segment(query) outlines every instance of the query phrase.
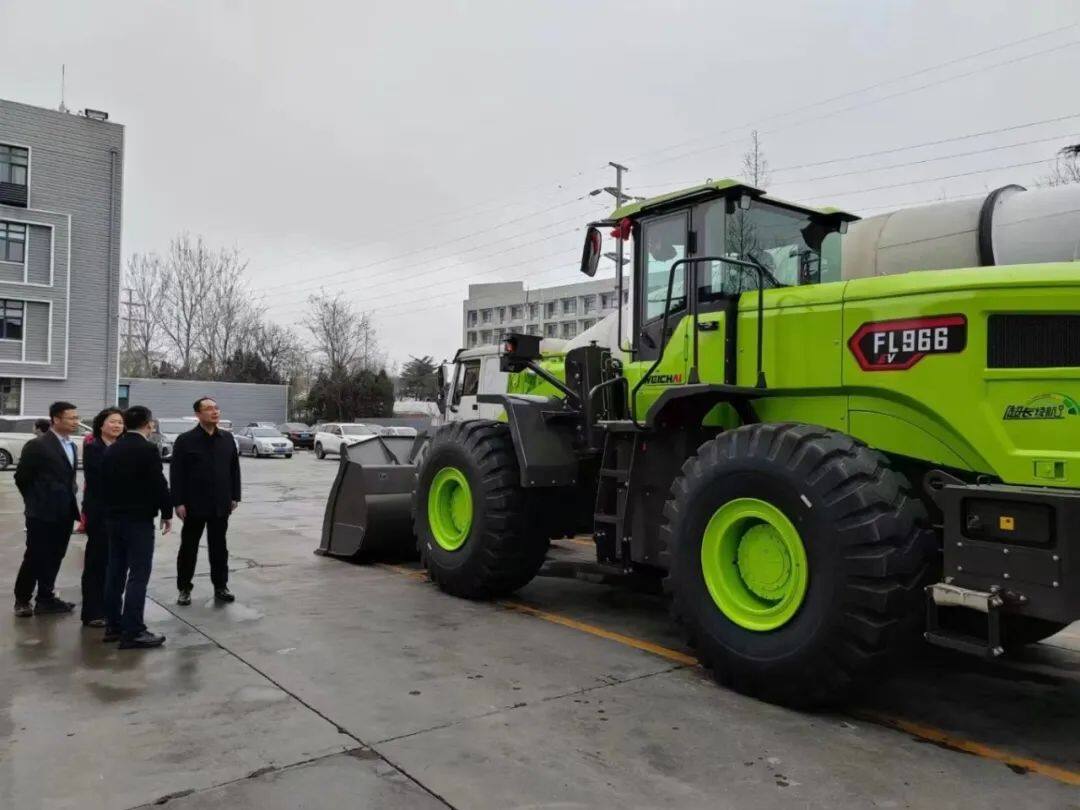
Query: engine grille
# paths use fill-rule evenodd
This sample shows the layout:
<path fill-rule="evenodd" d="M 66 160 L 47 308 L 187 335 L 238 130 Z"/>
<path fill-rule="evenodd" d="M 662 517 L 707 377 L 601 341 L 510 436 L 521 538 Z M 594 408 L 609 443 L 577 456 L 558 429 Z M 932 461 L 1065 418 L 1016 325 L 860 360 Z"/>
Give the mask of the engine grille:
<path fill-rule="evenodd" d="M 997 314 L 989 317 L 987 364 L 989 368 L 1027 368 L 1080 367 L 1080 315 Z"/>

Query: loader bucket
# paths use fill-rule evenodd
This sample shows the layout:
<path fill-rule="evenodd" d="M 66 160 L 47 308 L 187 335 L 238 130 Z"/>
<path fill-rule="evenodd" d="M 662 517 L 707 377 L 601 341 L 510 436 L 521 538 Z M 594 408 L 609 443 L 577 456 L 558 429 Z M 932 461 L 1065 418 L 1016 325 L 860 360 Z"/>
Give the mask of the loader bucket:
<path fill-rule="evenodd" d="M 416 457 L 427 440 L 425 432 L 415 437 L 377 436 L 349 447 L 342 453 L 337 474 L 328 499 L 324 517 L 321 541 L 317 554 L 351 558 L 380 556 L 402 558 L 416 556 L 416 539 L 412 529 L 411 498 L 416 478 Z"/>

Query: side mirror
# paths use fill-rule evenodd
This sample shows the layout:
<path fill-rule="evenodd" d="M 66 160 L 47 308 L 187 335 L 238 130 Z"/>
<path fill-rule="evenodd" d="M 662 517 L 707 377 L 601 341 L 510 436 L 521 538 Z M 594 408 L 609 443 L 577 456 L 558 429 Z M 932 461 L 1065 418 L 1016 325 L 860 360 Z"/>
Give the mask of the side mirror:
<path fill-rule="evenodd" d="M 590 277 L 594 277 L 597 271 L 602 249 L 602 237 L 600 231 L 595 227 L 591 227 L 587 230 L 581 261 L 580 272 Z"/>
<path fill-rule="evenodd" d="M 437 390 L 436 399 L 437 408 L 440 414 L 446 416 L 446 390 L 445 367 L 440 363 L 436 373 Z"/>

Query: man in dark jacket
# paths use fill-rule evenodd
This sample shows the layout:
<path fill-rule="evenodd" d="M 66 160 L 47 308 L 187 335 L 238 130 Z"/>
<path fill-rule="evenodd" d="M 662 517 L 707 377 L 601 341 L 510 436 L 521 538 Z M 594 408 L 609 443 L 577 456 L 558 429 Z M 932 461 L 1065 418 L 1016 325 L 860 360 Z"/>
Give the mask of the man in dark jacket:
<path fill-rule="evenodd" d="M 203 397 L 193 403 L 198 425 L 193 429 L 178 436 L 174 444 L 170 468 L 172 501 L 183 524 L 177 561 L 178 605 L 189 605 L 200 539 L 206 529 L 212 583 L 217 601 L 232 602 L 235 598 L 228 588 L 228 556 L 226 538 L 229 517 L 240 501 L 240 466 L 235 442 L 231 433 L 219 428 L 220 410 L 216 402 L 208 397 Z"/>
<path fill-rule="evenodd" d="M 15 614 L 21 617 L 46 613 L 67 613 L 73 610 L 74 604 L 58 599 L 54 593 L 55 580 L 68 546 L 74 523 L 80 515 L 76 499 L 76 448 L 70 437 L 79 425 L 79 417 L 75 406 L 67 402 L 54 402 L 49 410 L 51 424 L 48 431 L 28 441 L 24 447 L 14 476 L 16 485 L 24 499 L 27 534 L 25 555 L 15 583 Z M 37 594 L 35 607 L 31 608 L 30 602 L 36 587 Z"/>
<path fill-rule="evenodd" d="M 160 513 L 162 533 L 167 534 L 171 528 L 172 508 L 159 451 L 147 438 L 151 430 L 151 412 L 143 406 L 132 406 L 124 412 L 125 433 L 105 451 L 102 467 L 103 492 L 110 523 L 109 558 L 105 589 L 106 621 L 105 641 L 119 640 L 121 649 L 157 647 L 165 641 L 165 636 L 147 631 L 143 620 L 147 584 L 151 572 L 155 541 L 155 520 Z"/>

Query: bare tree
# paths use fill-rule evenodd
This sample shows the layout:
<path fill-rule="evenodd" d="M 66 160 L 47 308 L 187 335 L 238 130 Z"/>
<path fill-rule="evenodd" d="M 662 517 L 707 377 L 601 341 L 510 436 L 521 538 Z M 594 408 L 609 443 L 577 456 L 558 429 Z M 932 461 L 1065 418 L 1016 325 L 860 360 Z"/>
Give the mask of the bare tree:
<path fill-rule="evenodd" d="M 127 292 L 128 310 L 123 316 L 122 373 L 127 376 L 151 376 L 156 361 L 160 359 L 163 334 L 161 321 L 160 302 L 163 274 L 161 258 L 155 254 L 135 254 L 129 258 L 124 277 L 124 286 Z"/>
<path fill-rule="evenodd" d="M 210 251 L 209 262 L 214 271 L 210 289 L 196 320 L 199 327 L 196 337 L 196 344 L 202 366 L 210 377 L 217 377 L 237 350 L 242 348 L 260 330 L 263 312 L 255 305 L 245 277 L 247 262 L 242 260 L 236 250 Z"/>
<path fill-rule="evenodd" d="M 743 155 L 741 165 L 743 178 L 755 188 L 766 189 L 771 180 L 771 172 L 761 144 L 760 136 L 758 130 L 752 130 L 751 135 L 751 148 Z"/>
<path fill-rule="evenodd" d="M 1048 175 L 1043 178 L 1042 185 L 1051 186 L 1057 186 L 1076 183 L 1080 183 L 1080 143 L 1062 148 L 1055 157 L 1054 162 Z"/>
<path fill-rule="evenodd" d="M 368 314 L 360 311 L 340 293 L 332 296 L 325 292 L 308 297 L 309 311 L 302 322 L 312 336 L 315 350 L 321 355 L 324 367 L 330 375 L 335 376 L 358 370 L 372 370 L 379 365 L 382 358 L 375 333 Z"/>
<path fill-rule="evenodd" d="M 254 339 L 249 349 L 258 356 L 266 365 L 270 372 L 285 380 L 291 380 L 302 371 L 305 361 L 303 347 L 295 334 L 279 324 L 260 322 L 257 328 L 250 334 Z"/>
<path fill-rule="evenodd" d="M 206 322 L 205 314 L 209 296 L 214 287 L 217 266 L 214 257 L 200 236 L 194 240 L 185 234 L 172 240 L 164 265 L 163 282 L 161 286 L 161 327 L 181 373 L 186 376 L 196 367 L 201 330 Z"/>

